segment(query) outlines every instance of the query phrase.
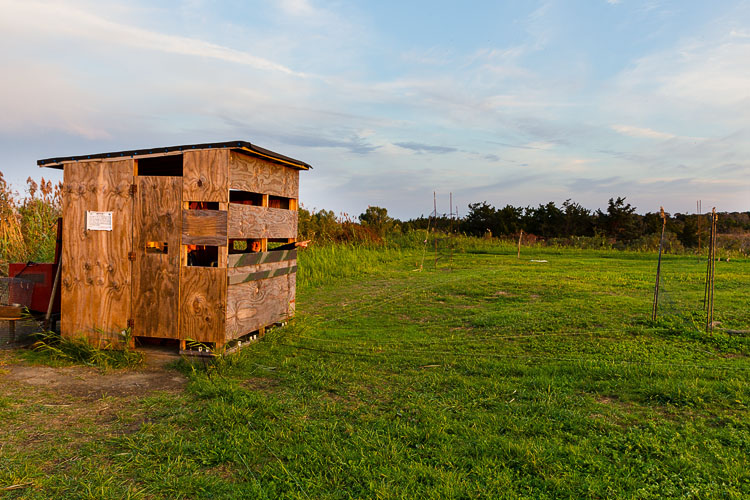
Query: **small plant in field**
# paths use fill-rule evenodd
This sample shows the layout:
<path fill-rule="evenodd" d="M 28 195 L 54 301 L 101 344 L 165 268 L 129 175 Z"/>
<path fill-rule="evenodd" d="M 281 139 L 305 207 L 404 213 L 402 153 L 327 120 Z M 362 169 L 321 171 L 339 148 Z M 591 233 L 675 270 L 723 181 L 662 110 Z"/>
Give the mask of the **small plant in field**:
<path fill-rule="evenodd" d="M 119 333 L 119 343 L 108 342 L 102 347 L 93 346 L 87 339 L 83 338 L 74 339 L 64 338 L 55 332 L 47 331 L 40 332 L 35 334 L 36 341 L 31 346 L 35 360 L 50 360 L 95 366 L 103 369 L 132 368 L 142 364 L 144 357 L 142 353 L 132 350 L 129 346 L 131 342 L 131 334 L 130 329 L 126 329 Z"/>

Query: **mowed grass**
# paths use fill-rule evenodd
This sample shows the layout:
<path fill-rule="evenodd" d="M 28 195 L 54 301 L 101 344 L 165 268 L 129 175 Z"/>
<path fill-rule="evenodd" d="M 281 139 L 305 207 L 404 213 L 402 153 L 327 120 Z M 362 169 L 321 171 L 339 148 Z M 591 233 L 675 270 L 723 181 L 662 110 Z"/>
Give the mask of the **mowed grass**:
<path fill-rule="evenodd" d="M 149 395 L 119 410 L 107 424 L 84 416 L 75 428 L 56 427 L 56 435 L 44 441 L 24 433 L 23 419 L 55 419 L 56 410 L 22 394 L 0 397 L 0 422 L 15 433 L 0 433 L 0 486 L 29 483 L 33 486 L 5 492 L 5 498 L 615 498 L 750 498 L 750 383 L 750 338 L 747 333 L 704 332 L 702 309 L 705 263 L 693 256 L 666 256 L 662 264 L 664 301 L 657 322 L 650 322 L 656 256 L 648 254 L 531 248 L 517 260 L 514 247 L 479 241 L 465 241 L 452 255 L 443 252 L 436 270 L 429 252 L 423 262 L 423 250 L 312 248 L 299 256 L 298 318 L 238 354 L 209 365 L 179 366 L 191 378 L 185 393 Z M 721 329 L 750 329 L 749 299 L 750 261 L 717 262 L 715 315 Z"/>

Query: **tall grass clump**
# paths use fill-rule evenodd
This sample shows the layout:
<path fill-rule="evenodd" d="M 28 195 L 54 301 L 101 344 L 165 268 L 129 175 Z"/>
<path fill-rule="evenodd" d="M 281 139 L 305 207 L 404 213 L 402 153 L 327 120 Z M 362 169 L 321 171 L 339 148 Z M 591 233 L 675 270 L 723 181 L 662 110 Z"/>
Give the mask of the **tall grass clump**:
<path fill-rule="evenodd" d="M 93 346 L 86 338 L 64 338 L 54 332 L 46 331 L 35 334 L 36 341 L 32 345 L 30 357 L 33 361 L 50 362 L 59 362 L 94 366 L 105 370 L 123 368 L 133 368 L 143 364 L 144 355 L 129 348 L 131 337 L 130 331 L 126 329 L 119 333 L 119 342 L 108 342 L 102 347 Z"/>
<path fill-rule="evenodd" d="M 56 235 L 56 223 L 61 212 L 61 184 L 43 179 L 38 183 L 31 178 L 27 178 L 26 196 L 22 198 L 9 185 L 0 171 L 0 275 L 7 275 L 7 266 L 9 262 L 51 262 L 54 258 Z"/>
<path fill-rule="evenodd" d="M 392 247 L 384 245 L 370 245 L 347 243 L 330 243 L 332 244 L 313 245 L 299 254 L 298 261 L 297 283 L 302 287 L 311 287 L 323 285 L 335 279 L 360 276 L 378 273 L 387 270 L 390 264 L 404 259 L 408 253 L 398 247 Z"/>
<path fill-rule="evenodd" d="M 0 275 L 7 274 L 7 262 L 18 259 L 25 255 L 26 251 L 26 247 L 21 226 L 20 216 L 18 210 L 18 203 L 14 194 L 0 171 Z"/>

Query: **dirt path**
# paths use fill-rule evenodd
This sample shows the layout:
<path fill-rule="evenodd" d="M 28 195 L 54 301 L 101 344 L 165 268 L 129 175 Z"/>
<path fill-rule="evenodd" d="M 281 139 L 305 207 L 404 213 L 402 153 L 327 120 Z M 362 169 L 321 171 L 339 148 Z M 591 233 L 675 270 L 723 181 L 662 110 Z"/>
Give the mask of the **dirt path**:
<path fill-rule="evenodd" d="M 177 372 L 153 368 L 141 371 L 122 371 L 103 373 L 92 368 L 78 367 L 64 367 L 60 368 L 19 364 L 11 364 L 2 367 L 7 373 L 0 376 L 0 384 L 18 383 L 60 394 L 91 400 L 99 399 L 105 396 L 119 397 L 132 396 L 144 396 L 156 391 L 173 391 L 182 390 L 186 379 Z"/>
<path fill-rule="evenodd" d="M 177 403 L 181 398 L 187 380 L 178 372 L 149 364 L 143 370 L 121 370 L 104 373 L 93 368 L 76 366 L 70 367 L 54 367 L 25 364 L 11 351 L 0 351 L 0 423 L 0 453 L 21 462 L 28 460 L 40 463 L 51 457 L 50 468 L 61 455 L 76 454 L 76 450 L 87 443 L 134 432 L 149 421 L 149 397 L 163 396 Z"/>

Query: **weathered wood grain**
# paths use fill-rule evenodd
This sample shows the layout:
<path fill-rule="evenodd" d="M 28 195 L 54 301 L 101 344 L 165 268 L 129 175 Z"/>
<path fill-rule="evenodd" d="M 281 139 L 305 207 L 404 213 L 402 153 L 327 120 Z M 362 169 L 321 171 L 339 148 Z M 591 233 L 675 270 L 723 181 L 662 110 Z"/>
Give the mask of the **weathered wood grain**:
<path fill-rule="evenodd" d="M 233 189 L 285 197 L 290 198 L 298 198 L 299 182 L 299 171 L 295 169 L 268 161 L 263 159 L 246 155 L 232 151 L 229 157 L 229 188 Z"/>
<path fill-rule="evenodd" d="M 231 278 L 231 277 L 243 275 L 255 272 L 260 272 L 279 269 L 296 267 L 297 263 L 296 260 L 284 260 L 286 261 L 267 262 L 239 267 L 231 267 L 227 269 L 227 276 Z"/>
<path fill-rule="evenodd" d="M 183 165 L 183 201 L 229 202 L 228 164 L 230 150 L 224 149 L 219 150 L 208 150 L 188 151 L 184 152 Z"/>
<path fill-rule="evenodd" d="M 132 224 L 133 202 L 130 187 L 133 182 L 134 161 L 130 159 L 121 161 L 69 163 L 64 166 L 63 209 L 63 226 L 61 298 L 61 334 L 66 337 L 86 337 L 96 344 L 100 341 L 116 341 L 120 331 L 126 328 L 131 311 L 131 262 L 127 257 L 132 248 Z M 86 231 L 86 211 L 113 212 L 113 231 Z"/>
<path fill-rule="evenodd" d="M 226 283 L 226 269 L 203 267 L 182 267 L 180 273 L 180 339 L 204 342 L 216 342 L 217 346 L 223 343 L 225 330 L 227 290 Z"/>
<path fill-rule="evenodd" d="M 227 289 L 226 341 L 233 339 L 277 322 L 287 321 L 293 312 L 294 290 L 292 284 L 296 278 L 296 273 L 257 281 L 231 285 Z"/>
<path fill-rule="evenodd" d="M 178 338 L 179 326 L 179 283 L 182 182 L 182 177 L 137 177 L 138 185 L 134 210 L 133 238 L 136 257 L 133 266 L 132 316 L 134 323 L 132 332 L 133 336 L 141 336 L 167 338 Z M 168 254 L 146 252 L 146 242 L 165 242 L 168 246 Z"/>
<path fill-rule="evenodd" d="M 228 268 L 228 284 L 231 285 L 275 277 L 297 272 L 296 261 L 286 261 L 279 263 L 271 263 L 254 266 L 250 266 L 239 268 Z"/>
<path fill-rule="evenodd" d="M 227 212 L 223 210 L 182 210 L 182 244 L 202 245 L 227 246 Z"/>
<path fill-rule="evenodd" d="M 297 249 L 283 250 L 277 250 L 266 252 L 260 252 L 236 254 L 229 254 L 228 265 L 230 267 L 238 267 L 251 266 L 265 263 L 278 262 L 290 260 L 296 260 L 297 256 Z"/>
<path fill-rule="evenodd" d="M 296 238 L 298 220 L 296 211 L 247 205 L 229 204 L 228 234 L 230 239 L 249 238 Z"/>

